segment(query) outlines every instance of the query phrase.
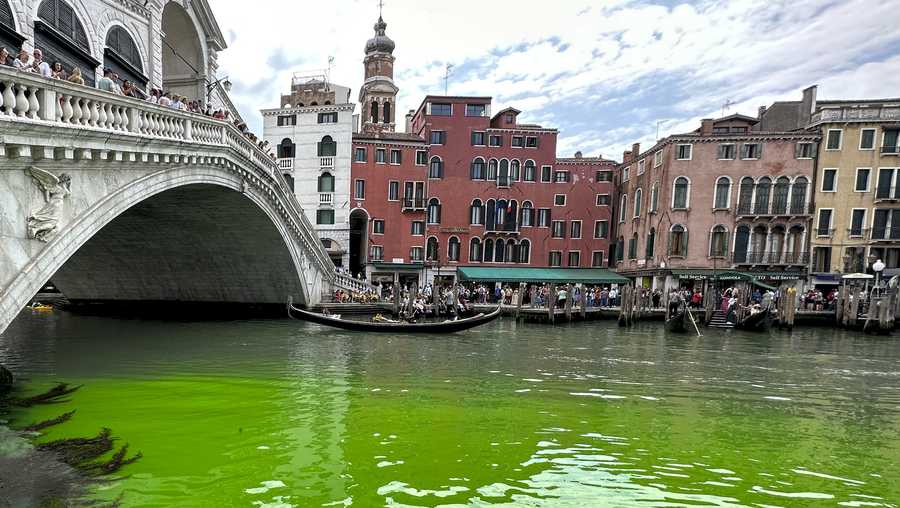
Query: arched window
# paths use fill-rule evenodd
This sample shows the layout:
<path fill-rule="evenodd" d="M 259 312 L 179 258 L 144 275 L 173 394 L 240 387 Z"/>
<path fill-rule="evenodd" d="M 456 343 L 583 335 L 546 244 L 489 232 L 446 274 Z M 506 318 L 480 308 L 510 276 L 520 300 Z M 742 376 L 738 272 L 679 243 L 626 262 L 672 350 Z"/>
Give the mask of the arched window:
<path fill-rule="evenodd" d="M 635 192 L 634 204 L 633 205 L 633 217 L 637 218 L 641 216 L 642 196 L 642 189 L 638 188 Z"/>
<path fill-rule="evenodd" d="M 655 237 L 656 233 L 655 228 L 651 228 L 648 233 L 647 238 L 645 249 L 645 259 L 649 260 L 653 259 L 655 246 Z"/>
<path fill-rule="evenodd" d="M 106 47 L 104 51 L 104 66 L 119 74 L 121 80 L 129 80 L 139 88 L 143 88 L 147 83 L 148 79 L 143 73 L 143 65 L 137 45 L 127 31 L 120 26 L 113 26 L 109 31 L 106 38 Z"/>
<path fill-rule="evenodd" d="M 390 102 L 385 102 L 383 106 L 383 115 L 382 122 L 385 123 L 390 123 L 392 118 L 391 113 L 391 106 Z"/>
<path fill-rule="evenodd" d="M 428 178 L 433 179 L 441 179 L 443 176 L 443 162 L 440 157 L 435 156 L 432 157 L 430 162 L 429 169 Z"/>
<path fill-rule="evenodd" d="M 669 241 L 668 256 L 674 256 L 687 257 L 687 231 L 685 227 L 679 224 L 675 224 L 670 228 L 669 235 Z"/>
<path fill-rule="evenodd" d="M 486 180 L 493 181 L 497 180 L 497 175 L 498 163 L 496 159 L 490 159 L 488 163 L 487 173 L 486 176 Z"/>
<path fill-rule="evenodd" d="M 520 226 L 523 227 L 530 227 L 534 226 L 535 210 L 531 201 L 525 201 L 522 205 L 521 213 Z"/>
<path fill-rule="evenodd" d="M 725 209 L 729 208 L 730 199 L 731 181 L 728 177 L 723 176 L 718 178 L 716 182 L 714 202 L 714 209 Z"/>
<path fill-rule="evenodd" d="M 519 243 L 518 261 L 519 263 L 528 264 L 530 263 L 530 242 L 528 239 L 524 239 Z"/>
<path fill-rule="evenodd" d="M 484 206 L 480 199 L 474 199 L 470 207 L 470 225 L 484 225 Z"/>
<path fill-rule="evenodd" d="M 432 236 L 428 238 L 426 245 L 426 261 L 438 261 L 438 251 L 439 247 L 437 238 Z"/>
<path fill-rule="evenodd" d="M 505 258 L 507 263 L 514 263 L 518 262 L 518 250 L 516 244 L 514 240 L 511 239 L 506 242 Z"/>
<path fill-rule="evenodd" d="M 806 209 L 806 196 L 808 185 L 808 181 L 806 177 L 800 176 L 794 180 L 791 191 L 791 208 L 790 213 L 793 215 L 801 215 L 805 213 Z"/>
<path fill-rule="evenodd" d="M 331 174 L 326 172 L 321 174 L 318 178 L 318 191 L 323 193 L 328 192 L 334 192 L 334 178 Z"/>
<path fill-rule="evenodd" d="M 508 187 L 510 183 L 509 172 L 509 160 L 504 159 L 499 162 L 499 171 L 497 181 L 497 187 Z"/>
<path fill-rule="evenodd" d="M 617 262 L 623 261 L 624 257 L 624 236 L 619 236 L 617 240 L 615 249 L 616 253 L 616 258 Z"/>
<path fill-rule="evenodd" d="M 474 237 L 470 239 L 469 260 L 471 262 L 480 262 L 482 259 L 482 254 L 481 252 L 482 246 L 480 238 Z"/>
<path fill-rule="evenodd" d="M 460 255 L 460 241 L 457 236 L 451 236 L 448 242 L 448 261 L 459 261 Z"/>
<path fill-rule="evenodd" d="M 771 179 L 768 177 L 763 177 L 758 180 L 756 185 L 754 213 L 760 215 L 765 215 L 769 213 L 769 203 L 771 183 Z"/>
<path fill-rule="evenodd" d="M 759 263 L 763 262 L 768 244 L 769 234 L 768 227 L 761 224 L 754 227 L 751 233 L 750 242 L 749 262 L 754 263 Z"/>
<path fill-rule="evenodd" d="M 495 243 L 494 261 L 500 263 L 505 262 L 505 251 L 506 253 L 505 243 L 502 239 L 498 239 Z"/>
<path fill-rule="evenodd" d="M 501 199 L 497 200 L 496 219 L 496 225 L 498 230 L 503 230 L 505 226 L 506 219 L 508 206 L 508 201 Z"/>
<path fill-rule="evenodd" d="M 371 104 L 371 109 L 370 107 L 371 112 L 370 114 L 371 122 L 374 123 L 378 123 L 379 114 L 379 110 L 377 102 L 373 101 Z"/>
<path fill-rule="evenodd" d="M 324 103 L 324 105 L 331 105 L 331 101 L 326 100 Z"/>
<path fill-rule="evenodd" d="M 523 177 L 524 181 L 529 182 L 536 182 L 536 166 L 534 160 L 526 160 L 524 167 L 524 173 Z"/>
<path fill-rule="evenodd" d="M 776 179 L 773 194 L 772 213 L 776 215 L 783 215 L 787 213 L 788 207 L 788 197 L 790 185 L 790 180 L 786 177 L 783 176 Z"/>
<path fill-rule="evenodd" d="M 496 230 L 497 218 L 497 209 L 495 200 L 491 199 L 487 201 L 485 207 L 485 229 L 488 231 L 492 231 Z"/>
<path fill-rule="evenodd" d="M 284 138 L 281 142 L 277 147 L 277 158 L 295 158 L 295 145 L 290 138 Z"/>
<path fill-rule="evenodd" d="M 483 252 L 483 262 L 493 262 L 494 248 L 494 241 L 491 239 L 487 239 L 484 241 Z"/>
<path fill-rule="evenodd" d="M 715 225 L 710 232 L 709 255 L 711 257 L 724 257 L 727 255 L 728 241 L 727 237 L 728 233 L 727 228 L 722 225 Z"/>
<path fill-rule="evenodd" d="M 441 218 L 441 206 L 439 200 L 436 198 L 431 198 L 428 202 L 426 218 L 428 224 L 440 224 Z"/>
<path fill-rule="evenodd" d="M 322 139 L 318 144 L 318 156 L 323 157 L 332 157 L 336 156 L 336 143 L 331 136 L 326 135 Z"/>
<path fill-rule="evenodd" d="M 751 177 L 745 177 L 741 179 L 738 203 L 738 215 L 746 215 L 750 213 L 752 209 L 753 195 L 755 184 Z"/>
<path fill-rule="evenodd" d="M 483 158 L 478 157 L 473 160 L 471 167 L 470 176 L 471 180 L 485 180 L 485 163 Z"/>
<path fill-rule="evenodd" d="M 511 181 L 515 181 L 516 182 L 520 181 L 521 177 L 520 163 L 517 159 L 510 162 L 510 177 Z"/>
<path fill-rule="evenodd" d="M 657 212 L 658 208 L 659 194 L 659 186 L 658 182 L 654 182 L 651 187 L 650 203 L 649 212 L 653 213 Z"/>
<path fill-rule="evenodd" d="M 92 56 L 84 25 L 78 17 L 74 8 L 64 0 L 43 0 L 39 5 L 37 14 L 39 19 L 35 20 L 34 27 L 34 47 L 43 51 L 43 60 L 50 64 L 59 61 L 67 72 L 71 72 L 74 67 L 79 67 L 82 72 L 82 76 L 87 86 L 95 86 L 95 69 L 102 63 Z M 11 56 L 16 57 L 16 47 L 10 47 Z"/>
<path fill-rule="evenodd" d="M 624 223 L 626 221 L 627 207 L 627 195 L 623 194 L 620 199 L 619 220 L 620 223 Z"/>
<path fill-rule="evenodd" d="M 750 236 L 750 228 L 746 225 L 742 225 L 736 228 L 734 251 L 734 263 L 746 263 L 748 258 L 748 252 Z"/>
<path fill-rule="evenodd" d="M 674 181 L 672 208 L 675 209 L 687 209 L 689 205 L 690 193 L 689 179 L 683 176 L 679 176 Z"/>
<path fill-rule="evenodd" d="M 637 259 L 637 250 L 638 236 L 635 231 L 629 241 L 629 252 L 628 257 L 630 260 Z"/>
<path fill-rule="evenodd" d="M 507 203 L 504 215 L 503 230 L 506 231 L 517 231 L 518 203 L 516 200 L 511 200 Z"/>
<path fill-rule="evenodd" d="M 318 103 L 314 101 L 312 102 L 311 102 L 310 106 L 318 106 Z"/>
<path fill-rule="evenodd" d="M 301 103 L 297 103 L 296 107 L 299 108 L 305 107 L 304 104 L 305 103 L 299 102 Z"/>

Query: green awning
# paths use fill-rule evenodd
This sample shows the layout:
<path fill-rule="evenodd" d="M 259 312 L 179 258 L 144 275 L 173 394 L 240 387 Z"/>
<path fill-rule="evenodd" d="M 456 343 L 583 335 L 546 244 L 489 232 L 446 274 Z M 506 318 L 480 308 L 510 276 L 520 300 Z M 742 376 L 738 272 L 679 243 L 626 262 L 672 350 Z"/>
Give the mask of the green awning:
<path fill-rule="evenodd" d="M 774 287 L 760 282 L 759 281 L 754 279 L 752 282 L 752 284 L 766 290 L 777 291 L 777 288 Z"/>
<path fill-rule="evenodd" d="M 371 265 L 377 270 L 419 270 L 424 267 L 424 263 L 420 262 L 416 263 L 393 263 L 379 262 L 375 262 Z"/>
<path fill-rule="evenodd" d="M 468 266 L 456 268 L 460 280 L 495 282 L 535 282 L 558 283 L 583 283 L 594 284 L 603 283 L 630 284 L 630 280 L 606 269 L 596 268 L 541 268 L 497 267 L 475 267 Z"/>

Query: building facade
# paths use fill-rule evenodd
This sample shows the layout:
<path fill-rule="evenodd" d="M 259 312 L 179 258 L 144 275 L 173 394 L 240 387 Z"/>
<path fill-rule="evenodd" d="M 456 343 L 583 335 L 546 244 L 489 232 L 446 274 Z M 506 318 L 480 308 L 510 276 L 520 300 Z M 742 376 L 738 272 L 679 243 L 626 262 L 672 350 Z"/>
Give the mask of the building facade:
<path fill-rule="evenodd" d="M 338 267 L 350 267 L 350 226 L 351 152 L 355 104 L 350 102 L 350 88 L 329 83 L 324 76 L 298 76 L 293 77 L 290 94 L 281 95 L 281 107 L 263 110 L 263 138 L 275 149 L 280 169 L 292 188 L 309 221 L 313 224 L 331 258 Z"/>
<path fill-rule="evenodd" d="M 616 206 L 616 230 L 615 269 L 645 286 L 662 289 L 683 285 L 687 282 L 726 276 L 724 272 L 739 272 L 777 285 L 805 280 L 809 256 L 809 236 L 812 213 L 811 204 L 817 135 L 809 132 L 770 132 L 759 130 L 759 119 L 741 115 L 732 115 L 724 118 L 702 120 L 700 128 L 690 133 L 668 136 L 643 153 L 638 144 L 623 155 L 623 162 L 619 167 L 619 200 Z"/>

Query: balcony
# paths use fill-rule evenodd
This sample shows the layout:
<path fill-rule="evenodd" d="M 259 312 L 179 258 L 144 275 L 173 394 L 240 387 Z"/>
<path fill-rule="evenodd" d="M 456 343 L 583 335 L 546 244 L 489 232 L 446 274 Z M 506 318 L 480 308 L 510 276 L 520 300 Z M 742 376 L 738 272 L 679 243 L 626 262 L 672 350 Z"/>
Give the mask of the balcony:
<path fill-rule="evenodd" d="M 404 197 L 401 202 L 402 211 L 423 211 L 425 208 L 425 202 L 424 198 L 414 198 Z"/>
<path fill-rule="evenodd" d="M 320 168 L 323 170 L 330 170 L 334 168 L 334 157 L 320 157 Z"/>
<path fill-rule="evenodd" d="M 294 166 L 294 158 L 282 158 L 278 159 L 278 168 L 284 170 L 293 170 Z"/>
<path fill-rule="evenodd" d="M 881 154 L 884 155 L 900 155 L 900 146 L 882 146 L 881 149 Z"/>
<path fill-rule="evenodd" d="M 871 231 L 870 240 L 877 242 L 896 242 L 900 241 L 900 226 L 896 227 L 876 226 Z"/>
<path fill-rule="evenodd" d="M 773 266 L 806 265 L 809 261 L 809 253 L 807 252 L 750 251 L 745 253 L 734 253 L 732 262 L 736 265 L 762 265 Z"/>
<path fill-rule="evenodd" d="M 319 206 L 333 206 L 334 200 L 334 193 L 319 193 Z"/>
<path fill-rule="evenodd" d="M 857 227 L 852 227 L 847 229 L 847 238 L 852 239 L 858 239 L 863 240 L 869 238 L 871 230 L 867 228 Z"/>
<path fill-rule="evenodd" d="M 811 116 L 811 124 L 815 125 L 820 123 L 835 122 L 845 123 L 850 122 L 896 121 L 900 121 L 900 107 L 839 107 L 820 110 Z"/>
<path fill-rule="evenodd" d="M 758 203 L 754 204 L 748 203 L 739 203 L 735 210 L 737 217 L 797 217 L 812 216 L 814 212 L 813 206 L 804 202 L 789 203 L 779 200 L 772 203 Z"/>

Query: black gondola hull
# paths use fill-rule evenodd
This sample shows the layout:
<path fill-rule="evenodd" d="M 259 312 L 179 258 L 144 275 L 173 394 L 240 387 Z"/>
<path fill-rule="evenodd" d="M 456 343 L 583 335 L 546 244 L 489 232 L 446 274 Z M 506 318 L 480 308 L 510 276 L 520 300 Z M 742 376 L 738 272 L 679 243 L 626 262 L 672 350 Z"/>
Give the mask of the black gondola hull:
<path fill-rule="evenodd" d="M 677 333 L 685 333 L 688 329 L 688 319 L 687 312 L 683 311 L 670 317 L 665 323 L 667 331 Z"/>
<path fill-rule="evenodd" d="M 754 315 L 749 315 L 742 320 L 735 324 L 735 328 L 747 331 L 768 331 L 771 326 L 773 318 L 771 311 L 768 308 Z"/>
<path fill-rule="evenodd" d="M 450 333 L 467 330 L 491 322 L 500 316 L 500 307 L 488 314 L 481 313 L 468 318 L 449 321 L 426 323 L 385 323 L 345 320 L 311 312 L 289 305 L 288 313 L 291 318 L 302 320 L 346 330 L 382 333 Z"/>

